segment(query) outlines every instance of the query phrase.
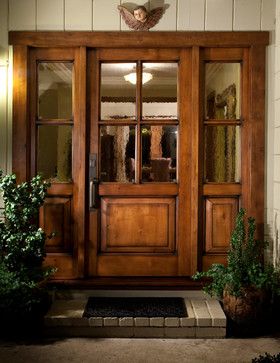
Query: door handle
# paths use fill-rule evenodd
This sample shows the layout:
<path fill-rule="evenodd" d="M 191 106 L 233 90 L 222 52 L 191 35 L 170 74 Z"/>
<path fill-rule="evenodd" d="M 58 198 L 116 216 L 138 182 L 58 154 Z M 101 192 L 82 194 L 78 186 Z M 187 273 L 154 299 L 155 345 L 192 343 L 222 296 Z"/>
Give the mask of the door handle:
<path fill-rule="evenodd" d="M 91 180 L 89 186 L 89 208 L 97 208 L 97 193 L 98 181 L 96 180 Z"/>
<path fill-rule="evenodd" d="M 97 191 L 99 180 L 98 182 L 97 173 L 97 154 L 90 154 L 89 157 L 89 208 L 97 208 L 98 203 L 97 199 L 98 193 L 98 189 Z"/>

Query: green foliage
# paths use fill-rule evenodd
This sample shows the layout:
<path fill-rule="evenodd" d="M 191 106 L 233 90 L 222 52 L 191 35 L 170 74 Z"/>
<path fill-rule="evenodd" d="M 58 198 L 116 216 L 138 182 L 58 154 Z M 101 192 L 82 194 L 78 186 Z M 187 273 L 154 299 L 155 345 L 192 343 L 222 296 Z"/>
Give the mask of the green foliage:
<path fill-rule="evenodd" d="M 274 355 L 270 355 L 272 354 L 266 352 L 265 355 L 260 355 L 259 357 L 252 359 L 252 363 L 279 363 L 280 361 L 280 353 Z"/>
<path fill-rule="evenodd" d="M 241 209 L 238 214 L 236 220 L 236 224 L 231 236 L 230 247 L 227 260 L 227 266 L 220 264 L 213 264 L 207 272 L 197 272 L 193 277 L 194 281 L 204 277 L 212 279 L 204 286 L 204 291 L 211 295 L 221 298 L 225 287 L 231 295 L 241 296 L 244 288 L 251 287 L 268 290 L 280 295 L 280 272 L 272 265 L 264 265 L 262 261 L 264 250 L 267 244 L 263 241 L 259 241 L 254 238 L 256 226 L 254 218 L 250 217 L 247 220 L 247 229 L 245 223 L 245 210 Z"/>
<path fill-rule="evenodd" d="M 0 220 L 0 311 L 10 311 L 23 313 L 30 311 L 31 307 L 39 301 L 43 291 L 41 287 L 42 282 L 55 271 L 51 268 L 43 268 L 42 265 L 45 255 L 45 241 L 47 237 L 43 230 L 37 226 L 37 219 L 40 206 L 43 204 L 49 184 L 42 180 L 42 176 L 36 176 L 29 182 L 25 182 L 17 185 L 15 175 L 9 175 L 3 176 L 0 170 L 0 190 L 2 193 L 4 204 L 4 220 Z"/>

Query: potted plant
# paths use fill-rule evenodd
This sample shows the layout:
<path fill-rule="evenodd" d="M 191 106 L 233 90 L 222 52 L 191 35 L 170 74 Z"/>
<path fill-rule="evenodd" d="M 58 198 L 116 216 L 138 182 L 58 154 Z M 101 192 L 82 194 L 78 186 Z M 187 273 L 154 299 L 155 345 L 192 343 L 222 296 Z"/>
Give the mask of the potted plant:
<path fill-rule="evenodd" d="M 37 226 L 37 218 L 40 207 L 43 203 L 49 184 L 42 180 L 42 176 L 36 176 L 29 182 L 24 182 L 17 185 L 15 175 L 8 175 L 4 176 L 0 170 L 0 188 L 4 203 L 4 215 L 2 220 L 0 220 L 0 322 L 7 327 L 12 326 L 13 321 L 17 321 L 17 327 L 20 327 L 19 321 L 29 322 L 27 326 L 25 323 L 25 329 L 38 321 L 45 313 L 49 303 L 48 293 L 45 288 L 44 283 L 49 276 L 55 271 L 50 267 L 43 267 L 43 262 L 45 255 L 45 241 L 47 237 L 43 230 Z"/>
<path fill-rule="evenodd" d="M 203 290 L 212 296 L 215 296 L 221 300 L 225 313 L 231 323 L 230 325 L 234 332 L 241 331 L 246 334 L 256 332 L 263 327 L 264 323 L 269 316 L 269 312 L 271 309 L 271 303 L 275 296 L 280 295 L 280 274 L 278 269 L 271 264 L 263 264 L 263 258 L 264 252 L 267 242 L 256 240 L 254 236 L 256 227 L 254 218 L 248 217 L 246 226 L 245 219 L 245 210 L 241 209 L 237 215 L 236 224 L 231 237 L 226 266 L 219 264 L 213 264 L 207 272 L 197 272 L 192 278 L 196 280 L 203 278 L 208 278 Z"/>

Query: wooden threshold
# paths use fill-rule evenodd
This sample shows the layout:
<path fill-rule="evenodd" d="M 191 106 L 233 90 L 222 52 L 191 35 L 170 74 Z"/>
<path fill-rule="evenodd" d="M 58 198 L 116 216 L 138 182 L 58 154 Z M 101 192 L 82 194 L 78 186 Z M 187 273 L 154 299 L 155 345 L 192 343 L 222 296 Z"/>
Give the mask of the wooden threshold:
<path fill-rule="evenodd" d="M 151 277 L 145 278 L 141 277 L 129 278 L 120 278 L 104 277 L 102 278 L 98 278 L 67 280 L 63 279 L 57 280 L 52 280 L 48 282 L 48 286 L 66 289 L 97 289 L 104 290 L 108 289 L 123 290 L 141 290 L 145 289 L 150 290 L 150 289 L 169 290 L 199 290 L 203 287 L 201 282 L 194 281 L 189 277 L 173 277 L 155 278 Z"/>

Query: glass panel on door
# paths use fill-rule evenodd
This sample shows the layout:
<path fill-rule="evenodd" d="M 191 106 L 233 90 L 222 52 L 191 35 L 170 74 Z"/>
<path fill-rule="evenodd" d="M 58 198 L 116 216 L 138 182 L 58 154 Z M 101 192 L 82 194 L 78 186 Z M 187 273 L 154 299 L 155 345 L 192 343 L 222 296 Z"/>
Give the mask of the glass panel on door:
<path fill-rule="evenodd" d="M 100 180 L 103 182 L 118 182 L 122 183 L 133 182 L 135 181 L 135 127 L 131 126 L 101 126 L 100 129 L 101 157 L 101 165 Z"/>
<path fill-rule="evenodd" d="M 177 126 L 163 125 L 153 125 L 151 126 L 143 126 L 141 131 L 142 145 L 142 182 L 176 182 L 176 165 L 177 143 Z"/>
<path fill-rule="evenodd" d="M 136 63 L 101 63 L 101 83 L 100 87 L 101 107 L 101 120 L 128 119 L 136 119 Z"/>
<path fill-rule="evenodd" d="M 73 94 L 72 88 L 73 68 L 73 62 L 39 62 L 38 67 L 38 119 L 73 119 L 73 113 L 72 100 Z"/>
<path fill-rule="evenodd" d="M 143 63 L 142 68 L 142 94 L 143 100 L 142 107 L 143 119 L 177 119 L 177 82 L 178 64 L 173 62 L 167 63 Z"/>
<path fill-rule="evenodd" d="M 177 158 L 177 135 L 178 123 L 177 94 L 178 62 L 147 63 L 138 61 L 137 63 L 100 63 L 101 77 L 100 117 L 99 122 L 100 148 L 99 161 L 100 168 L 99 177 L 101 182 L 135 183 L 150 182 L 176 182 Z M 139 72 L 142 72 L 142 85 L 138 78 Z"/>

